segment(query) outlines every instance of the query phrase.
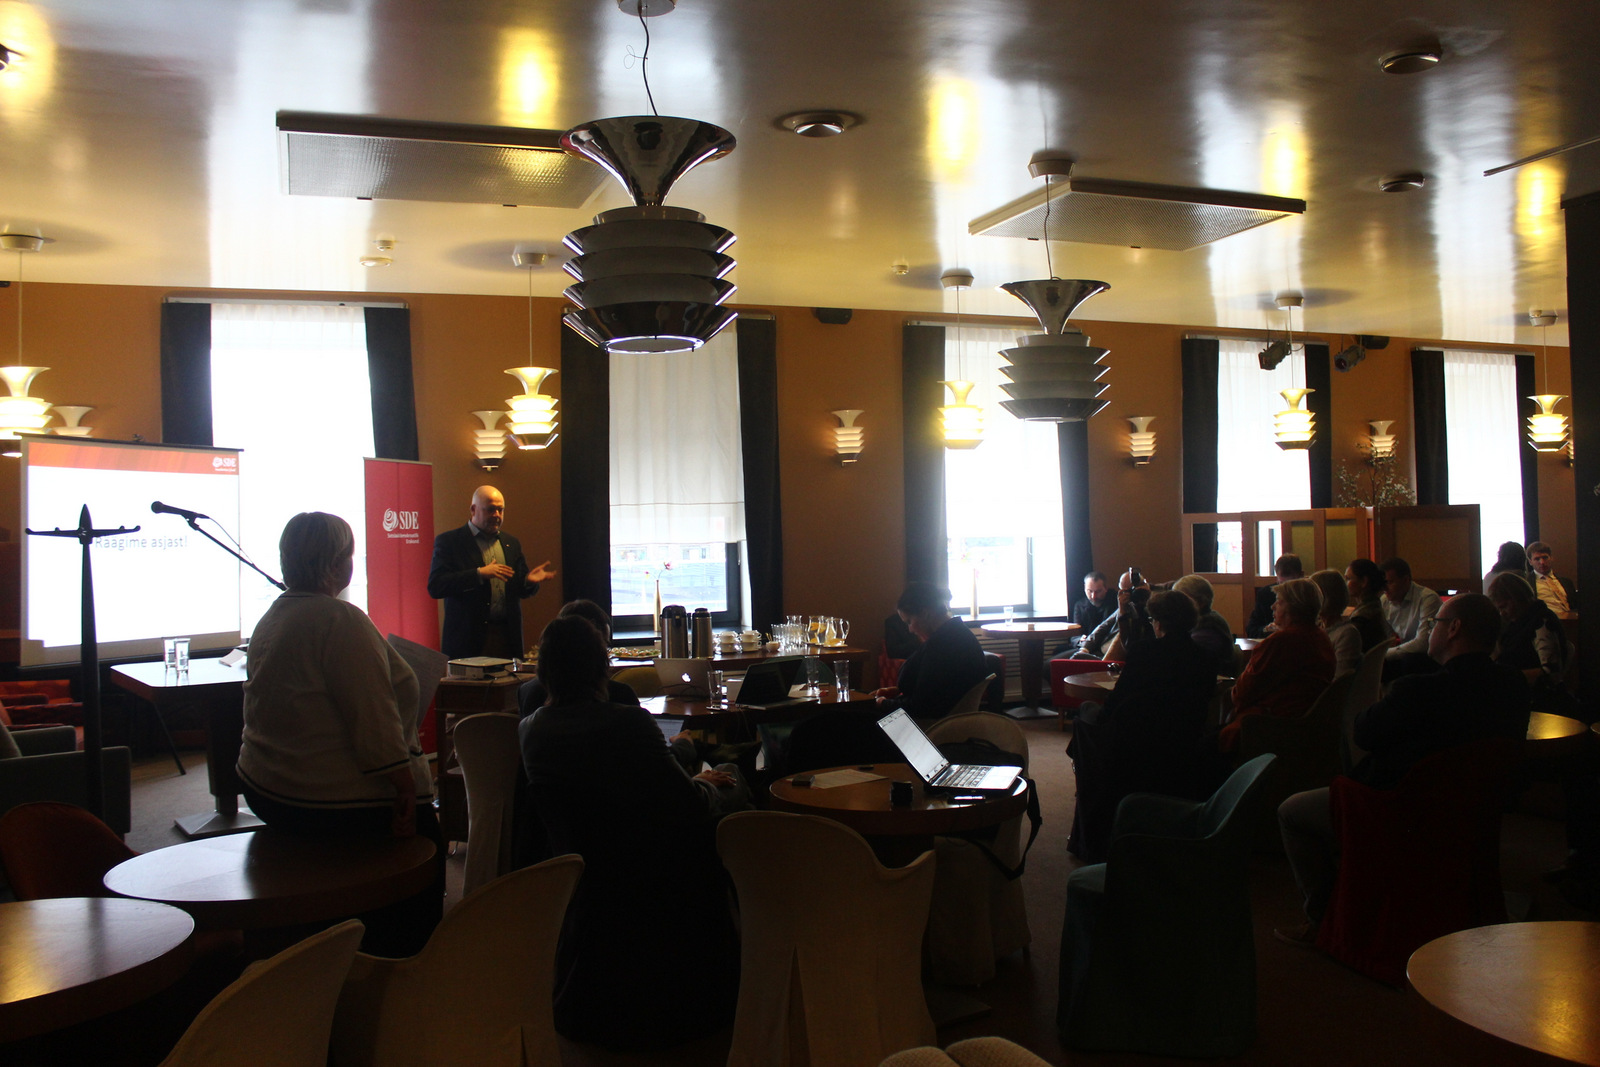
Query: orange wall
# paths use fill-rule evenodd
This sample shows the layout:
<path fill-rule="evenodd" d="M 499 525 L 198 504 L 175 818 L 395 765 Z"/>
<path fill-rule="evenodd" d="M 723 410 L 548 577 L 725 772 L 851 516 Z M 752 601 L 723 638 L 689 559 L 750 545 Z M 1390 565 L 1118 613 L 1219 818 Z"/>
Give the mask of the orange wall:
<path fill-rule="evenodd" d="M 902 583 L 904 566 L 900 356 L 902 312 L 858 311 L 847 326 L 823 325 L 805 308 L 771 308 L 777 327 L 786 608 L 796 614 L 840 614 L 852 620 L 852 637 L 873 650 Z M 507 495 L 507 529 L 519 536 L 532 563 L 548 558 L 561 568 L 559 499 L 561 439 L 546 452 L 513 452 L 499 471 L 485 476 L 472 457 L 473 409 L 502 407 L 517 385 L 502 369 L 528 362 L 527 303 L 518 297 L 349 294 L 351 300 L 398 300 L 411 307 L 420 458 L 434 465 L 436 529 L 463 523 L 473 487 L 488 480 Z M 1186 332 L 1211 332 L 1178 326 L 1085 321 L 1079 327 L 1109 350 L 1108 408 L 1090 424 L 1095 564 L 1110 573 L 1135 563 L 1153 577 L 1175 578 L 1181 567 L 1181 383 L 1179 343 Z M 55 402 L 94 405 L 85 421 L 102 438 L 160 440 L 159 321 L 161 299 L 176 292 L 154 287 L 27 284 L 25 360 L 50 367 L 33 391 Z M 1412 452 L 1409 350 L 1432 341 L 1395 338 L 1351 372 L 1332 377 L 1334 456 L 1354 462 L 1371 418 L 1393 418 L 1404 463 Z M 1575 558 L 1573 472 L 1554 455 L 1540 457 L 1541 532 L 1561 561 Z M 865 448 L 857 465 L 840 467 L 833 456 L 830 410 L 861 408 Z M 533 362 L 559 368 L 560 299 L 536 299 Z M 1130 415 L 1154 415 L 1158 454 L 1150 466 L 1134 469 L 1127 457 Z M 0 290 L 0 361 L 15 363 L 15 286 Z M 547 589 L 524 607 L 528 632 L 535 635 L 560 605 L 560 589 Z M 19 537 L 18 480 L 0 480 L 0 524 Z M 1560 394 L 1568 389 L 1567 349 L 1551 349 L 1550 389 Z M 336 398 L 319 397 L 312 382 L 303 399 L 337 417 Z M 274 298 L 338 299 L 338 294 L 271 294 Z M 545 388 L 559 397 L 563 379 L 558 373 Z"/>

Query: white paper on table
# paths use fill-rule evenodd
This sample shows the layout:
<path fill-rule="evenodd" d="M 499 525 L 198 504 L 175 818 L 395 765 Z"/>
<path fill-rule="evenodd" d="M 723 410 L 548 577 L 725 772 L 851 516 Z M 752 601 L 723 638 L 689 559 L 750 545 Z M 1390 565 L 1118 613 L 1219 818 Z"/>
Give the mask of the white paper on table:
<path fill-rule="evenodd" d="M 858 784 L 882 779 L 886 776 L 853 769 L 842 769 L 816 774 L 813 780 L 812 788 L 829 788 L 847 785 Z"/>

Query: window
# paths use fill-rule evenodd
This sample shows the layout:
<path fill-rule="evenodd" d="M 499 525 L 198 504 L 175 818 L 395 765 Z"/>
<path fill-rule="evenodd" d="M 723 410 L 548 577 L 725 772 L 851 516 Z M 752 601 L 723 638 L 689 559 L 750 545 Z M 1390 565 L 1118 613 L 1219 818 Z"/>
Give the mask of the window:
<path fill-rule="evenodd" d="M 1483 560 L 1486 569 L 1496 557 L 1499 544 L 1509 541 L 1524 544 L 1518 403 L 1514 354 L 1444 351 L 1446 445 L 1450 504 L 1479 504 Z"/>
<path fill-rule="evenodd" d="M 241 448 L 240 522 L 235 534 L 247 555 L 268 573 L 281 577 L 276 546 L 284 525 L 296 512 L 326 511 L 343 517 L 356 533 L 354 579 L 344 598 L 366 608 L 363 459 L 374 451 L 364 309 L 329 305 L 255 305 L 220 303 L 213 305 L 211 355 L 213 439 L 220 446 Z M 251 570 L 241 568 L 241 633 L 248 634 L 279 592 Z"/>
<path fill-rule="evenodd" d="M 741 624 L 743 599 L 740 562 L 745 534 L 736 333 L 728 329 L 696 352 L 611 356 L 610 515 L 612 612 L 618 628 L 650 628 L 658 580 L 662 602 L 709 608 L 719 625 Z"/>
<path fill-rule="evenodd" d="M 954 610 L 975 607 L 978 613 L 997 613 L 1009 605 L 1022 615 L 1060 615 L 1068 611 L 1057 425 L 1016 419 L 998 404 L 1007 397 L 999 387 L 1008 380 L 1000 371 L 1005 362 L 999 351 L 1014 346 L 1023 330 L 962 328 L 946 330 L 945 371 L 947 378 L 974 381 L 971 401 L 984 409 L 985 439 L 976 450 L 945 450 L 946 519 L 949 541 L 948 582 Z"/>
<path fill-rule="evenodd" d="M 1305 449 L 1284 450 L 1277 446 L 1274 434 L 1274 415 L 1288 407 L 1280 391 L 1305 386 L 1304 351 L 1295 351 L 1271 371 L 1261 369 L 1258 358 L 1262 341 L 1225 339 L 1219 341 L 1218 391 L 1217 508 L 1218 513 L 1308 509 L 1310 505 L 1309 457 Z M 1217 572 L 1242 573 L 1242 527 L 1236 523 L 1219 524 Z M 1259 526 L 1261 542 L 1255 547 L 1259 574 L 1270 575 L 1275 558 L 1287 550 L 1283 533 L 1275 523 Z"/>

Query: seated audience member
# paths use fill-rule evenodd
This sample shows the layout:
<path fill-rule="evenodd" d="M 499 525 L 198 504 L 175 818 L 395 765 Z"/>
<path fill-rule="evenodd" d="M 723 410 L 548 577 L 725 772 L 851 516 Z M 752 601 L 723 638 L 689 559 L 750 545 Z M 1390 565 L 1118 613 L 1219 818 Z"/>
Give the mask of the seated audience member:
<path fill-rule="evenodd" d="M 355 540 L 348 524 L 336 515 L 314 512 L 297 514 L 287 522 L 280 539 L 280 564 L 288 590 L 273 601 L 254 629 L 244 688 L 243 732 L 237 767 L 248 806 L 272 829 L 299 836 L 429 837 L 439 847 L 436 883 L 413 898 L 362 917 L 369 927 L 362 946 L 377 955 L 407 956 L 419 951 L 442 915 L 444 887 L 443 843 L 432 805 L 432 777 L 417 734 L 418 685 L 412 671 L 360 608 L 336 597 L 351 581 Z"/>
<path fill-rule="evenodd" d="M 1286 581 L 1305 577 L 1300 557 L 1292 553 L 1279 556 L 1274 565 L 1275 585 L 1258 587 L 1255 592 L 1255 604 L 1246 624 L 1246 636 L 1259 639 L 1272 631 L 1274 595 L 1276 585 Z"/>
<path fill-rule="evenodd" d="M 1437 593 L 1412 581 L 1410 565 L 1403 559 L 1396 557 L 1384 561 L 1381 566 L 1385 576 L 1384 612 L 1395 643 L 1387 652 L 1384 679 L 1388 681 L 1407 673 L 1427 673 L 1435 668 L 1428 656 L 1429 634 L 1442 602 Z"/>
<path fill-rule="evenodd" d="M 1072 607 L 1071 621 L 1080 626 L 1084 634 L 1090 633 L 1115 610 L 1106 576 L 1101 571 L 1091 571 L 1084 577 L 1084 598 L 1077 601 Z"/>
<path fill-rule="evenodd" d="M 909 659 L 921 646 L 920 640 L 913 635 L 904 620 L 897 612 L 885 618 L 884 631 L 885 654 L 891 659 L 901 661 Z"/>
<path fill-rule="evenodd" d="M 1502 619 L 1499 645 L 1493 657 L 1497 662 L 1519 671 L 1536 692 L 1533 704 L 1542 710 L 1548 702 L 1539 698 L 1558 692 L 1567 667 L 1567 648 L 1562 623 L 1545 603 L 1537 598 L 1528 582 L 1518 573 L 1502 572 L 1488 585 L 1487 594 Z"/>
<path fill-rule="evenodd" d="M 1076 659 L 1122 661 L 1128 649 L 1151 635 L 1150 625 L 1145 609 L 1151 590 L 1149 584 L 1136 569 L 1130 567 L 1119 579 L 1117 608 L 1081 643 L 1079 650 L 1071 656 Z"/>
<path fill-rule="evenodd" d="M 910 582 L 897 603 L 897 614 L 921 644 L 901 668 L 897 686 L 876 690 L 873 695 L 887 708 L 902 707 L 914 718 L 925 721 L 940 719 L 949 713 L 965 694 L 988 675 L 987 663 L 978 641 L 963 620 L 950 616 L 948 593 L 926 582 Z"/>
<path fill-rule="evenodd" d="M 1348 602 L 1348 590 L 1344 577 L 1334 570 L 1321 570 L 1311 575 L 1310 579 L 1317 585 L 1322 597 L 1322 607 L 1318 619 L 1335 651 L 1335 677 L 1358 670 L 1363 652 L 1362 637 L 1352 620 L 1344 615 Z"/>
<path fill-rule="evenodd" d="M 1215 671 L 1210 655 L 1190 638 L 1198 614 L 1190 598 L 1174 590 L 1152 593 L 1147 606 L 1154 636 L 1130 651 L 1125 667 L 1104 705 L 1084 704 L 1079 710 L 1069 751 L 1074 760 L 1077 777 L 1077 801 L 1068 849 L 1085 862 L 1102 862 L 1106 856 L 1116 807 L 1131 792 L 1152 792 L 1198 799 L 1208 788 L 1203 738 L 1207 711 L 1215 686 Z"/>
<path fill-rule="evenodd" d="M 559 610 L 558 617 L 577 617 L 585 619 L 595 628 L 609 649 L 612 638 L 612 624 L 609 615 L 596 602 L 586 599 L 578 599 L 567 603 Z M 543 682 L 536 677 L 519 687 L 517 698 L 519 716 L 524 719 L 546 703 L 547 693 Z M 615 704 L 639 704 L 638 697 L 630 687 L 607 678 L 608 701 Z"/>
<path fill-rule="evenodd" d="M 1496 562 L 1485 575 L 1483 581 L 1485 592 L 1495 577 L 1502 573 L 1513 573 L 1526 578 L 1529 569 L 1526 552 L 1521 544 L 1514 542 L 1505 542 L 1498 547 Z"/>
<path fill-rule="evenodd" d="M 728 884 L 715 848 L 716 803 L 674 760 L 654 720 L 640 707 L 606 702 L 607 648 L 591 623 L 571 615 L 552 620 L 540 639 L 538 673 L 550 700 L 521 723 L 518 734 L 531 792 L 555 853 L 578 853 L 586 866 L 565 918 L 558 951 L 555 1021 L 562 1035 L 619 1050 L 657 1050 L 721 1028 L 731 1022 L 738 981 L 738 945 L 728 907 Z M 716 770 L 698 775 L 700 782 L 727 787 L 733 776 Z M 692 998 L 690 1009 L 673 990 Z"/>
<path fill-rule="evenodd" d="M 1344 573 L 1350 608 L 1349 619 L 1360 634 L 1363 654 L 1388 641 L 1391 633 L 1383 605 L 1386 582 L 1384 572 L 1371 559 L 1359 558 L 1351 561 Z"/>
<path fill-rule="evenodd" d="M 1215 673 L 1231 676 L 1236 673 L 1237 648 L 1230 625 L 1222 615 L 1213 610 L 1214 590 L 1209 581 L 1198 574 L 1191 574 L 1178 579 L 1173 586 L 1174 590 L 1185 594 L 1194 602 L 1197 610 L 1197 620 L 1191 632 L 1191 639 L 1210 655 Z"/>
<path fill-rule="evenodd" d="M 1560 616 L 1577 610 L 1577 590 L 1570 580 L 1557 577 L 1553 572 L 1553 554 L 1549 545 L 1541 541 L 1536 541 L 1527 546 L 1527 551 L 1532 583 L 1539 598 Z"/>
<path fill-rule="evenodd" d="M 1307 579 L 1291 579 L 1276 586 L 1273 620 L 1274 629 L 1255 650 L 1233 689 L 1233 719 L 1220 730 L 1218 748 L 1225 753 L 1234 751 L 1243 719 L 1259 713 L 1291 718 L 1305 713 L 1334 677 L 1335 654 L 1328 637 L 1317 624 L 1322 600 L 1316 584 Z"/>
<path fill-rule="evenodd" d="M 1444 669 L 1397 679 L 1381 701 L 1356 716 L 1353 740 L 1369 754 L 1351 772 L 1352 779 L 1376 789 L 1395 789 L 1410 769 L 1427 755 L 1477 740 L 1498 737 L 1522 740 L 1529 723 L 1528 689 L 1513 669 L 1493 662 L 1490 656 L 1500 630 L 1500 617 L 1487 596 L 1468 594 L 1452 598 L 1440 611 L 1429 636 L 1429 655 Z M 1296 929 L 1274 931 L 1281 940 L 1312 946 L 1338 872 L 1337 838 L 1332 822 L 1328 788 L 1293 794 L 1279 807 L 1279 821 L 1285 847 L 1301 894 L 1307 921 Z"/>

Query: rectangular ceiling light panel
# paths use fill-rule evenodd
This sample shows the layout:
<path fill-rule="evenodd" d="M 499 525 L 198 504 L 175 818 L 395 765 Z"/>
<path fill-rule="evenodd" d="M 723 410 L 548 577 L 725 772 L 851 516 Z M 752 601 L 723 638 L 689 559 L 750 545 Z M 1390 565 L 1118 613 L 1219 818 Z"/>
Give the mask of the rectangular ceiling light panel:
<path fill-rule="evenodd" d="M 560 131 L 396 121 L 362 117 L 279 112 L 286 190 L 295 195 L 572 208 L 582 207 L 606 181 L 609 175 L 589 161 L 564 153 L 559 147 Z"/>
<path fill-rule="evenodd" d="M 1056 181 L 968 224 L 970 234 L 1031 239 L 1043 238 L 1048 190 L 1050 240 L 1174 250 L 1191 249 L 1306 210 L 1305 201 L 1258 194 L 1168 186 L 1106 179 L 1072 178 Z"/>

